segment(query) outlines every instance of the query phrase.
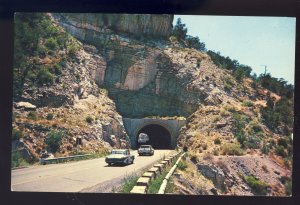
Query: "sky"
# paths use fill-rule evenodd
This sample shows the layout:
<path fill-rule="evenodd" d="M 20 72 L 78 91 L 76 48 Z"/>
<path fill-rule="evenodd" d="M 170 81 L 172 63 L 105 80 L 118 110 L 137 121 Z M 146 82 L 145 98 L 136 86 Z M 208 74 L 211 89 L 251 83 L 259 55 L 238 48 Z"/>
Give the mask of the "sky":
<path fill-rule="evenodd" d="M 228 56 L 232 59 L 238 60 L 240 64 L 249 65 L 257 75 L 264 73 L 265 65 L 266 65 L 267 71 L 274 77 L 279 78 L 283 78 L 289 83 L 294 84 L 295 54 L 296 18 L 286 17 L 252 17 L 230 16 L 223 16 L 175 15 L 174 18 L 173 25 L 175 25 L 178 18 L 181 18 L 182 23 L 186 24 L 186 28 L 188 29 L 188 35 L 194 36 L 198 36 L 201 42 L 204 42 L 208 50 L 219 51 L 224 57 Z"/>

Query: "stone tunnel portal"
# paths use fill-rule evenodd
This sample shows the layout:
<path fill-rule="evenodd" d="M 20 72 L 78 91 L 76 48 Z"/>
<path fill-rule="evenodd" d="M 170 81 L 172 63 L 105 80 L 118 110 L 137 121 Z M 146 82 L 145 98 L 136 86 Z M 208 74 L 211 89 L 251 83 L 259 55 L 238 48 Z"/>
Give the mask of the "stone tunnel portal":
<path fill-rule="evenodd" d="M 149 124 L 140 129 L 136 137 L 136 142 L 138 146 L 138 148 L 141 144 L 138 143 L 138 137 L 140 133 L 144 133 L 148 135 L 149 137 L 149 141 L 145 144 L 150 144 L 155 149 L 171 149 L 171 135 L 169 131 L 167 129 L 160 125 L 156 124 Z"/>
<path fill-rule="evenodd" d="M 180 130 L 181 127 L 185 125 L 186 121 L 184 120 L 167 120 L 163 119 L 143 118 L 139 119 L 123 118 L 124 126 L 128 135 L 132 149 L 139 149 L 138 139 L 138 135 L 142 132 L 148 134 L 151 141 L 150 142 L 154 149 L 175 149 Z"/>

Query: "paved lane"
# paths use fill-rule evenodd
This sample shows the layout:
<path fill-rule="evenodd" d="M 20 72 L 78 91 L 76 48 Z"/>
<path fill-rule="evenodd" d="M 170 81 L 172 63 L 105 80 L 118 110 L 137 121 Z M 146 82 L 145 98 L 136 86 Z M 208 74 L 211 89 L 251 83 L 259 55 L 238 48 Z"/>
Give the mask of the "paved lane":
<path fill-rule="evenodd" d="M 105 162 L 104 158 L 93 159 L 75 162 L 71 162 L 63 164 L 53 164 L 41 166 L 37 166 L 23 169 L 12 170 L 11 185 L 13 191 L 44 192 L 78 192 L 81 190 L 109 180 L 124 176 L 125 177 L 152 165 L 165 156 L 169 155 L 174 150 L 155 150 L 155 154 L 152 156 L 138 156 L 137 151 L 131 151 L 135 156 L 134 164 L 126 166 L 108 166 Z"/>

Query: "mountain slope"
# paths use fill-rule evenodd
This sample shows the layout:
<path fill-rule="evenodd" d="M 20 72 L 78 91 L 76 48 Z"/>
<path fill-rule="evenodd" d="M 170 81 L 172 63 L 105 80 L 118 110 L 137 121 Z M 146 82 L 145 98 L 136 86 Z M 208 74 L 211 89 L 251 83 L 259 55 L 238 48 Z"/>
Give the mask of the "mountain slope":
<path fill-rule="evenodd" d="M 16 54 L 14 74 L 14 87 L 13 151 L 18 150 L 28 161 L 38 159 L 40 151 L 44 149 L 54 152 L 57 156 L 77 153 L 76 138 L 82 137 L 81 152 L 104 153 L 111 148 L 130 147 L 128 137 L 123 126 L 122 117 L 141 118 L 152 116 L 159 118 L 168 117 L 187 117 L 187 123 L 181 130 L 177 145 L 188 153 L 185 161 L 187 168 L 178 171 L 174 178 L 174 192 L 182 194 L 210 194 L 263 195 L 284 196 L 290 194 L 293 144 L 291 136 L 293 129 L 293 111 L 292 94 L 285 94 L 285 87 L 272 88 L 274 83 L 268 74 L 257 79 L 237 76 L 236 70 L 227 69 L 220 56 L 187 47 L 185 43 L 174 41 L 171 31 L 173 17 L 169 15 L 158 16 L 128 15 L 123 16 L 86 14 L 82 15 L 62 14 L 17 14 Z M 54 146 L 49 138 L 60 138 L 58 146 Z M 137 21 L 136 25 L 129 24 L 132 18 Z M 142 22 L 150 20 L 148 25 L 143 26 Z M 21 35 L 25 30 L 27 35 Z M 209 184 L 209 188 L 202 185 Z M 123 26 L 118 27 L 121 21 Z"/>

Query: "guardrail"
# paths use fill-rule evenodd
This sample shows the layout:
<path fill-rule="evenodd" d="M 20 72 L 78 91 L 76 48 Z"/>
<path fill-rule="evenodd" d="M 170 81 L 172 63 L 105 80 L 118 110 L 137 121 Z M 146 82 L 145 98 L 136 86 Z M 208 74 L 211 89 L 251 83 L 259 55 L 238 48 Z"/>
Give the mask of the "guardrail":
<path fill-rule="evenodd" d="M 166 187 L 168 182 L 170 178 L 173 174 L 174 173 L 176 168 L 177 168 L 178 164 L 179 163 L 181 159 L 186 153 L 183 153 L 178 159 L 175 164 L 171 169 L 167 175 L 166 176 L 162 183 L 160 188 L 158 192 L 158 194 L 164 194 L 165 192 Z"/>
<path fill-rule="evenodd" d="M 179 152 L 168 156 L 166 159 L 164 156 L 164 158 L 161 162 L 156 164 L 142 175 L 138 180 L 136 184 L 132 189 L 130 192 L 130 193 L 137 194 L 147 194 L 150 182 L 155 179 L 158 175 L 162 174 L 162 172 L 169 166 L 167 165 L 171 165 L 173 161 L 177 159 L 179 154 L 181 154 L 181 152 Z M 174 170 L 176 169 L 174 168 L 173 168 Z"/>
<path fill-rule="evenodd" d="M 40 158 L 40 164 L 45 165 L 47 164 L 58 163 L 70 161 L 77 159 L 83 159 L 88 157 L 92 155 L 93 154 L 86 154 L 84 155 L 77 155 L 64 157 L 52 158 Z"/>

